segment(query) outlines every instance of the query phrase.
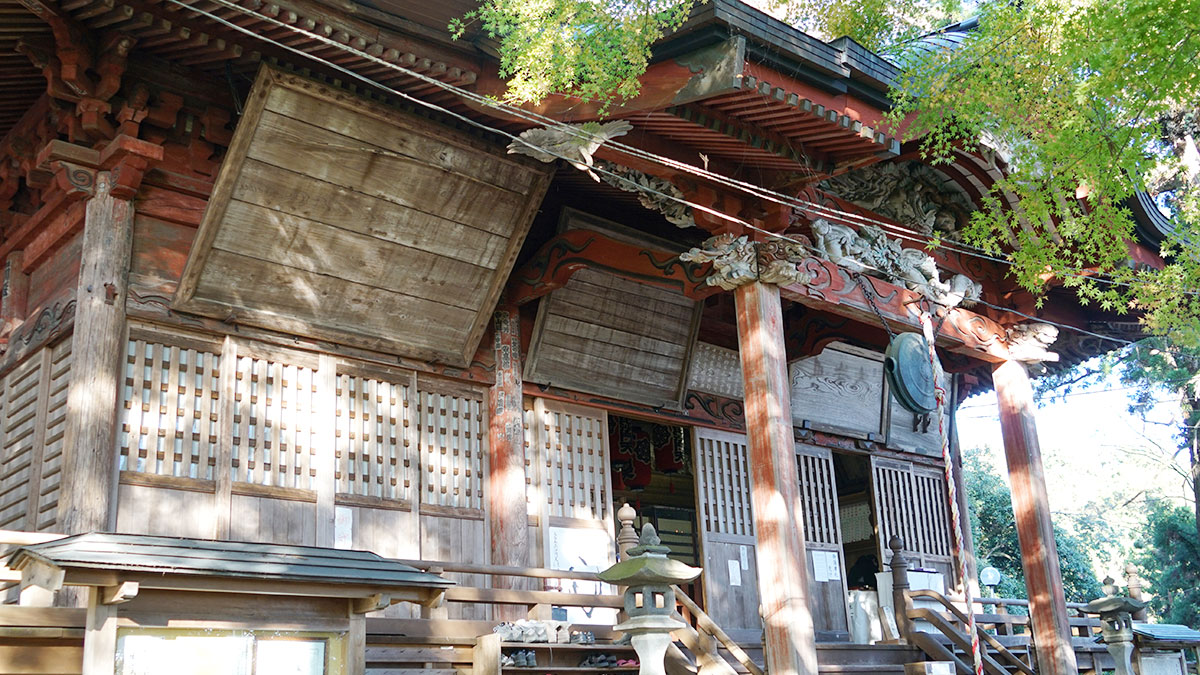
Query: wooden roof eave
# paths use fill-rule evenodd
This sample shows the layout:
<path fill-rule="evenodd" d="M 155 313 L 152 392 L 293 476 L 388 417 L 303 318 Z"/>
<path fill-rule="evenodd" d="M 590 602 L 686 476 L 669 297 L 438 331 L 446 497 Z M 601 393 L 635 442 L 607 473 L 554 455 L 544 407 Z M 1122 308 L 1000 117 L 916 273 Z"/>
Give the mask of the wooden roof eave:
<path fill-rule="evenodd" d="M 63 579 L 57 586 L 50 587 L 34 581 L 30 584 L 56 591 L 63 586 L 79 586 L 113 588 L 132 583 L 140 590 L 188 591 L 318 598 L 342 598 L 350 600 L 368 599 L 384 593 L 394 602 L 428 603 L 445 592 L 444 588 L 397 587 L 372 584 L 340 584 L 314 581 L 238 578 L 150 573 L 82 568 L 55 568 L 63 571 Z M 26 585 L 23 576 L 22 585 Z"/>
<path fill-rule="evenodd" d="M 623 117 L 643 111 L 657 110 L 739 90 L 745 62 L 745 40 L 739 37 L 733 37 L 718 43 L 702 46 L 691 52 L 650 65 L 641 78 L 641 90 L 637 96 L 622 103 L 613 105 L 606 111 L 609 117 Z M 523 109 L 564 122 L 576 123 L 600 119 L 601 103 L 555 94 L 535 104 L 524 104 Z M 482 95 L 502 98 L 508 86 L 500 77 L 495 64 L 489 64 L 480 75 L 474 91 Z M 466 105 L 471 109 L 489 116 L 529 126 L 528 120 L 498 108 L 467 101 Z"/>

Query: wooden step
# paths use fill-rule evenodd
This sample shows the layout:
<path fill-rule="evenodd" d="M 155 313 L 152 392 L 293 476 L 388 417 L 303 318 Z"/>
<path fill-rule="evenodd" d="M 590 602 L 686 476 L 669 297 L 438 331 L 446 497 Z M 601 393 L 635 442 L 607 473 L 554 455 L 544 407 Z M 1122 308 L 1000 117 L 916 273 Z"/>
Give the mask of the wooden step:
<path fill-rule="evenodd" d="M 904 665 L 890 664 L 883 665 L 875 664 L 850 664 L 838 665 L 831 664 L 818 666 L 818 673 L 833 675 L 835 674 L 856 673 L 904 673 Z"/>

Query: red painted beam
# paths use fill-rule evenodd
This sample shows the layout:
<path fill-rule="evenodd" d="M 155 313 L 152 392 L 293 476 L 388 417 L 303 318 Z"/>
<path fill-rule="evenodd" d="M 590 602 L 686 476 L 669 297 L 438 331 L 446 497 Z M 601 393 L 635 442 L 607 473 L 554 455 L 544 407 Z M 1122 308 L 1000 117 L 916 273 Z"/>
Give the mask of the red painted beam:
<path fill-rule="evenodd" d="M 788 300 L 871 324 L 878 324 L 879 320 L 858 283 L 848 272 L 831 262 L 816 258 L 809 258 L 799 265 L 813 276 L 808 284 L 791 284 L 781 288 L 781 295 Z M 951 309 L 938 334 L 938 343 L 945 348 L 987 361 L 998 362 L 1007 359 L 1007 330 L 990 319 L 961 308 Z M 879 279 L 863 277 L 872 285 L 875 304 L 894 331 L 919 331 L 918 307 L 924 296 Z"/>
<path fill-rule="evenodd" d="M 537 298 L 565 285 L 572 275 L 580 269 L 591 268 L 606 271 L 623 278 L 679 292 L 694 299 L 701 299 L 720 291 L 716 287 L 704 285 L 708 266 L 680 261 L 677 254 L 649 249 L 615 240 L 590 230 L 571 230 L 555 237 L 545 244 L 531 260 L 510 277 L 508 291 L 511 302 L 519 305 Z"/>

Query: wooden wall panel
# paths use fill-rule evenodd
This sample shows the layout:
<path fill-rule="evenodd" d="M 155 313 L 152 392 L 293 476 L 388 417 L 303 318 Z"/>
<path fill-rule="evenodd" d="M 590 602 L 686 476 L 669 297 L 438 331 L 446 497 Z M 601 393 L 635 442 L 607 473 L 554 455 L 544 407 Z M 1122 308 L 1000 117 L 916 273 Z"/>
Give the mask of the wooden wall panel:
<path fill-rule="evenodd" d="M 488 558 L 488 543 L 485 520 L 482 513 L 470 518 L 460 512 L 448 511 L 434 515 L 422 512 L 420 516 L 420 543 L 422 559 L 459 562 L 479 562 Z M 449 606 L 449 618 L 487 620 L 491 619 L 491 607 L 487 605 L 475 605 L 464 603 L 453 603 Z M 464 585 L 485 588 L 491 586 L 489 577 L 482 575 L 447 573 L 446 577 Z"/>
<path fill-rule="evenodd" d="M 391 508 L 378 508 L 344 505 L 338 505 L 339 522 L 350 524 L 349 548 L 371 551 L 385 557 L 405 559 L 421 559 L 418 515 L 411 510 Z M 392 605 L 384 611 L 369 614 L 373 617 L 400 618 L 419 618 L 419 610 L 407 603 Z"/>
<path fill-rule="evenodd" d="M 46 307 L 54 303 L 56 298 L 74 298 L 80 263 L 83 236 L 81 232 L 77 234 L 30 272 L 29 279 L 29 294 L 27 298 L 28 316 L 34 317 L 38 308 Z"/>
<path fill-rule="evenodd" d="M 44 638 L 8 637 L 0 637 L 0 675 L 78 675 L 83 672 L 83 637 Z"/>
<path fill-rule="evenodd" d="M 311 546 L 316 546 L 316 502 L 239 494 L 234 493 L 231 502 L 230 538 L 236 541 L 254 541 Z"/>
<path fill-rule="evenodd" d="M 130 273 L 131 283 L 136 285 L 142 295 L 153 294 L 168 296 L 174 293 L 181 275 L 196 232 L 195 227 L 161 220 L 138 212 L 135 217 Z"/>
<path fill-rule="evenodd" d="M 901 406 L 893 398 L 890 402 L 890 417 L 887 446 L 892 448 L 932 457 L 941 458 L 941 441 L 936 419 L 936 413 L 930 413 L 927 420 L 919 420 L 917 428 L 914 430 L 914 414 Z"/>
<path fill-rule="evenodd" d="M 881 440 L 886 430 L 884 423 L 884 375 L 882 355 L 836 343 L 815 356 L 800 359 L 789 364 L 793 425 L 865 438 L 871 435 Z"/>
<path fill-rule="evenodd" d="M 117 531 L 122 533 L 211 538 L 216 518 L 212 493 L 175 489 L 164 487 L 122 483 L 118 489 Z"/>
<path fill-rule="evenodd" d="M 524 379 L 646 404 L 679 408 L 686 388 L 689 362 L 699 323 L 701 305 L 680 294 L 620 278 L 600 270 L 586 269 L 576 272 L 564 287 L 553 291 L 541 301 L 525 368 Z"/>

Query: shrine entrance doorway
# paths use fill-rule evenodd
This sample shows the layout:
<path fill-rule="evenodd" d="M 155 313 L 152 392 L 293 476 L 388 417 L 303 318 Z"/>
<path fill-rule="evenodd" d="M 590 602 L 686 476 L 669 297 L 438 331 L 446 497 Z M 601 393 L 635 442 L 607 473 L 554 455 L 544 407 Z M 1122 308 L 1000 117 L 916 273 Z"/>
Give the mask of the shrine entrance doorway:
<path fill-rule="evenodd" d="M 664 544 L 671 548 L 671 557 L 693 566 L 702 566 L 696 516 L 696 499 L 691 434 L 688 428 L 609 414 L 609 448 L 614 507 L 618 508 L 626 501 L 637 510 L 635 525 L 639 530 L 648 522 L 655 527 Z M 683 588 L 692 597 L 702 603 L 702 595 L 692 583 Z"/>

